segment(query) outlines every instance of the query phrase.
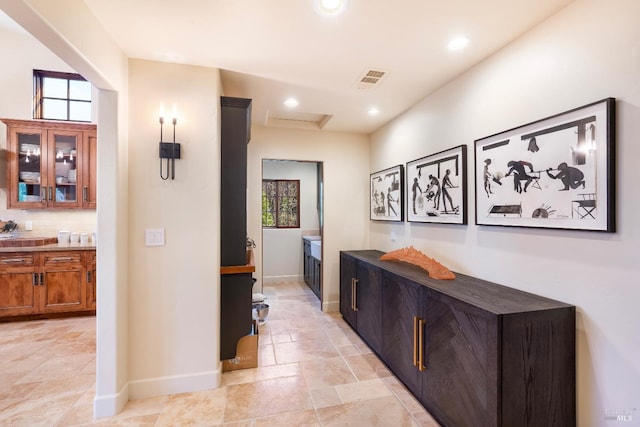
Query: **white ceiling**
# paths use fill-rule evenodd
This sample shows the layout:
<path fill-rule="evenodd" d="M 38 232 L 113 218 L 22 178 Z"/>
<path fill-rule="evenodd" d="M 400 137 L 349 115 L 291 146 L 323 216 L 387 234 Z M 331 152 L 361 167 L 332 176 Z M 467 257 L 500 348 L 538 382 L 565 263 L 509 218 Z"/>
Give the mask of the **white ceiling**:
<path fill-rule="evenodd" d="M 332 116 L 322 129 L 368 133 L 372 132 L 447 82 L 484 59 L 574 0 L 349 0 L 347 9 L 340 16 L 322 16 L 315 12 L 312 0 L 83 0 L 128 57 L 221 68 L 224 95 L 253 99 L 252 120 L 258 125 L 285 110 L 283 101 L 292 95 L 299 100 L 298 112 Z M 387 75 L 372 89 L 358 89 L 357 84 L 362 74 L 370 69 L 385 71 Z M 463 51 L 449 52 L 446 47 L 449 39 L 461 33 L 471 38 L 471 44 Z M 368 116 L 367 110 L 374 105 L 381 111 L 377 117 Z"/>

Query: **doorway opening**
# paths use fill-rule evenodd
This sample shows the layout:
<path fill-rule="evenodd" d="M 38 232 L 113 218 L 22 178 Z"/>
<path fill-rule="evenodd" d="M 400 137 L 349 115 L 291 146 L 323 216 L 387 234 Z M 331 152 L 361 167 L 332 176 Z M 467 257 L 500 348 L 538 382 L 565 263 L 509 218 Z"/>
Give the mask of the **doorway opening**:
<path fill-rule="evenodd" d="M 299 282 L 309 287 L 318 298 L 319 308 L 322 307 L 322 276 L 323 218 L 323 162 L 277 159 L 262 159 L 262 208 L 263 212 L 262 229 L 262 285 L 283 282 Z M 281 226 L 276 225 L 273 217 L 281 208 L 283 220 Z M 279 206 L 275 206 L 280 196 L 284 197 Z M 298 192 L 296 199 L 293 192 L 297 185 Z M 297 224 L 291 219 L 297 215 Z"/>

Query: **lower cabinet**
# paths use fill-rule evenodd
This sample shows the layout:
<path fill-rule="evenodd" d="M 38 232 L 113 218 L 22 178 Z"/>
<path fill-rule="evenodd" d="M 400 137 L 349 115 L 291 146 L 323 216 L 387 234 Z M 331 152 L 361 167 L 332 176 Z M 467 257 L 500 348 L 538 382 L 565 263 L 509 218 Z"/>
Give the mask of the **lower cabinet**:
<path fill-rule="evenodd" d="M 253 279 L 251 273 L 241 273 L 237 274 L 225 274 L 221 275 L 221 299 L 220 330 L 220 359 L 224 360 L 236 357 L 238 343 L 241 338 L 252 333 L 253 320 L 252 317 L 252 295 Z"/>
<path fill-rule="evenodd" d="M 442 426 L 575 426 L 575 307 L 566 304 L 460 274 L 452 281 L 431 280 L 425 271 L 409 264 L 396 261 L 380 261 L 381 251 L 352 251 L 340 253 L 341 311 L 345 319 L 360 335 Z M 365 314 L 375 312 L 371 307 L 379 307 L 377 319 Z"/>
<path fill-rule="evenodd" d="M 16 252 L 0 254 L 0 318 L 27 315 L 44 315 L 53 313 L 78 312 L 95 309 L 95 251 L 83 251 L 75 250 L 68 251 Z M 93 259 L 93 274 L 89 275 L 89 268 L 87 264 L 87 258 Z"/>
<path fill-rule="evenodd" d="M 379 353 L 382 345 L 382 337 L 380 333 L 382 325 L 381 314 L 381 300 L 382 270 L 365 263 L 360 262 L 341 253 L 340 262 L 341 267 L 340 294 L 340 307 L 345 319 L 367 342 L 372 349 Z"/>
<path fill-rule="evenodd" d="M 40 311 L 39 293 L 39 257 L 37 253 L 24 253 L 16 252 L 14 253 L 4 253 L 0 254 L 0 317 L 16 316 L 33 314 Z"/>
<path fill-rule="evenodd" d="M 304 281 L 319 299 L 321 298 L 321 286 L 322 262 L 311 255 L 310 241 L 303 239 L 304 249 L 303 254 L 304 258 L 303 263 L 303 273 Z"/>

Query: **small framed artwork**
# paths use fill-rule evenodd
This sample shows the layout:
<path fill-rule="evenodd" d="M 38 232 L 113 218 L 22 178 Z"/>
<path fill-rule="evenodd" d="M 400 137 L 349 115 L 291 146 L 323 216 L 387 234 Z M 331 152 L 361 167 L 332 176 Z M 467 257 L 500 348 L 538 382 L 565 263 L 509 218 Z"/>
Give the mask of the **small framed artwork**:
<path fill-rule="evenodd" d="M 615 98 L 608 98 L 541 120 L 475 141 L 475 182 L 476 224 L 611 232 L 615 232 L 615 149 Z"/>
<path fill-rule="evenodd" d="M 461 145 L 432 155 L 408 162 L 406 166 L 407 186 L 407 219 L 411 222 L 446 223 L 451 224 L 467 224 L 466 201 L 467 172 L 466 153 L 466 145 Z"/>
<path fill-rule="evenodd" d="M 374 173 L 370 175 L 370 220 L 393 221 L 404 222 L 404 205 L 403 192 L 404 172 L 402 164 L 391 168 Z"/>

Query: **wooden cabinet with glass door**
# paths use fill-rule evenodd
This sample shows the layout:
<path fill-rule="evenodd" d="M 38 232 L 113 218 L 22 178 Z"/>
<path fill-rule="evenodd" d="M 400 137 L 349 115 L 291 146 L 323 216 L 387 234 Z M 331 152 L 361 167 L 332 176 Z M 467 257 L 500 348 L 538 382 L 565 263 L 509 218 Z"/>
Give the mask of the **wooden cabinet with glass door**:
<path fill-rule="evenodd" d="M 31 120 L 0 119 L 7 125 L 7 179 L 8 193 L 7 208 L 30 209 L 57 208 L 77 208 L 96 209 L 96 158 L 97 146 L 95 125 L 78 123 Z"/>

